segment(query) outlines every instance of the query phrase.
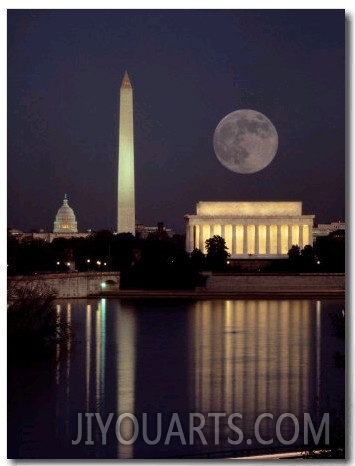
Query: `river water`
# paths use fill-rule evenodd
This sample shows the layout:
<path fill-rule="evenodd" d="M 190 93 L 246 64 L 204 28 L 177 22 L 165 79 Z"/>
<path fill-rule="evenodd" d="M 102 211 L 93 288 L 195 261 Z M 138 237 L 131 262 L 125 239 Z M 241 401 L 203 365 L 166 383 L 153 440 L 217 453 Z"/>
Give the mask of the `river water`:
<path fill-rule="evenodd" d="M 57 345 L 52 355 L 9 369 L 8 384 L 8 458 L 162 458 L 220 456 L 237 455 L 244 451 L 291 450 L 305 447 L 305 412 L 316 429 L 324 420 L 323 434 L 329 424 L 331 433 L 344 417 L 345 391 L 345 369 L 336 363 L 335 355 L 344 354 L 344 341 L 335 335 L 330 315 L 344 309 L 344 301 L 330 300 L 280 300 L 122 301 L 114 299 L 57 301 L 57 317 L 72 325 L 75 337 L 63 345 Z M 111 416 L 104 439 L 98 422 L 105 424 Z M 156 445 L 148 445 L 143 434 L 152 441 L 157 438 Z M 82 422 L 82 435 L 78 435 L 78 423 Z M 192 429 L 200 425 L 200 431 Z"/>

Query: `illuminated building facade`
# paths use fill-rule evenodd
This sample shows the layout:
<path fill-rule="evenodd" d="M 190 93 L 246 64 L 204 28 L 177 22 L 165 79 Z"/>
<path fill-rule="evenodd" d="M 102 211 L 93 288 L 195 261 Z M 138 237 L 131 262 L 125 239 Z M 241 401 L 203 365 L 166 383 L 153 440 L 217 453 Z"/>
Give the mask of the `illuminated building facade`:
<path fill-rule="evenodd" d="M 137 224 L 136 226 L 136 230 L 137 236 L 141 239 L 147 239 L 148 237 L 153 235 L 154 237 L 163 238 L 167 238 L 165 237 L 171 238 L 175 235 L 174 234 L 173 230 L 165 227 L 163 222 L 158 222 L 158 226 L 146 226 L 142 224 Z"/>
<path fill-rule="evenodd" d="M 65 194 L 62 206 L 58 210 L 55 218 L 53 232 L 45 232 L 42 228 L 39 232 L 25 233 L 19 230 L 10 229 L 9 234 L 15 237 L 20 241 L 43 240 L 47 242 L 51 242 L 57 238 L 63 238 L 68 239 L 73 238 L 86 237 L 92 234 L 91 230 L 82 233 L 78 232 L 78 228 L 76 218 L 73 209 L 69 206 L 67 194 Z"/>
<path fill-rule="evenodd" d="M 54 227 L 53 232 L 56 233 L 78 233 L 77 223 L 73 209 L 68 205 L 68 199 L 65 193 L 63 204 L 59 209 L 56 216 L 54 223 Z"/>
<path fill-rule="evenodd" d="M 129 232 L 135 235 L 135 194 L 134 171 L 134 142 L 133 119 L 133 92 L 127 71 L 126 70 L 120 89 L 119 137 L 118 158 L 118 202 L 117 233 Z"/>
<path fill-rule="evenodd" d="M 345 232 L 345 222 L 337 221 L 339 222 L 332 222 L 329 224 L 318 224 L 316 228 L 315 226 L 313 229 L 313 241 L 315 242 L 317 238 L 317 237 L 324 236 L 328 236 L 329 234 L 339 230 L 344 230 Z"/>
<path fill-rule="evenodd" d="M 198 202 L 196 208 L 196 215 L 186 215 L 186 252 L 191 252 L 195 249 L 199 249 L 206 254 L 205 241 L 215 235 L 221 236 L 225 239 L 231 259 L 244 258 L 285 258 L 292 245 L 297 245 L 301 248 L 308 244 L 312 244 L 312 231 L 314 215 L 302 215 L 302 202 Z"/>

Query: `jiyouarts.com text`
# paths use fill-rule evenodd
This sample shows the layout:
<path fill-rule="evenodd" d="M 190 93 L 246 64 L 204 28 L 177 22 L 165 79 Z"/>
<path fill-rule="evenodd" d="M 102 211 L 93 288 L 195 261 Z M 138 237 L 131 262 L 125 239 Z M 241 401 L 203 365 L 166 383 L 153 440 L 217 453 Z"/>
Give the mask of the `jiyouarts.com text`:
<path fill-rule="evenodd" d="M 99 442 L 106 446 L 108 433 L 113 430 L 118 442 L 124 445 L 133 445 L 140 435 L 146 445 L 155 445 L 162 442 L 167 446 L 173 440 L 178 440 L 183 445 L 193 445 L 197 441 L 205 445 L 211 444 L 218 445 L 222 438 L 232 445 L 249 444 L 256 442 L 260 445 L 272 445 L 276 440 L 284 445 L 293 445 L 301 436 L 304 445 L 313 444 L 318 445 L 321 438 L 323 443 L 329 445 L 329 413 L 324 413 L 321 420 L 317 422 L 315 426 L 309 413 L 304 413 L 301 419 L 290 413 L 283 413 L 277 417 L 270 413 L 262 413 L 255 420 L 253 426 L 253 438 L 246 438 L 241 427 L 243 418 L 242 413 L 208 413 L 207 415 L 199 413 L 190 413 L 186 422 L 182 422 L 178 413 L 172 413 L 167 423 L 162 421 L 162 413 L 157 413 L 153 416 L 143 413 L 140 417 L 130 413 L 124 413 L 117 415 L 110 413 L 106 417 L 102 417 L 100 413 L 78 413 L 77 420 L 77 437 L 71 441 L 73 446 L 82 443 L 89 446 Z M 206 436 L 204 430 L 207 424 L 212 425 L 213 435 Z M 263 428 L 266 422 L 269 422 L 268 435 Z M 286 436 L 283 428 L 286 423 L 288 427 Z M 99 435 L 93 435 L 94 429 L 99 431 Z"/>

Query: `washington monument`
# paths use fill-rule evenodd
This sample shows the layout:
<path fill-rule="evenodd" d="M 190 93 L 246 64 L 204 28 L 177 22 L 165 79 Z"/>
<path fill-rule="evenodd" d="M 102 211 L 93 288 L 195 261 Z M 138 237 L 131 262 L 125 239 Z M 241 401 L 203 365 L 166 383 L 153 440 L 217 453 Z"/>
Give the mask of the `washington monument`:
<path fill-rule="evenodd" d="M 119 134 L 118 159 L 118 205 L 117 228 L 118 233 L 128 232 L 135 235 L 135 194 L 134 171 L 134 141 L 133 118 L 133 92 L 127 71 L 124 75 L 120 90 Z"/>

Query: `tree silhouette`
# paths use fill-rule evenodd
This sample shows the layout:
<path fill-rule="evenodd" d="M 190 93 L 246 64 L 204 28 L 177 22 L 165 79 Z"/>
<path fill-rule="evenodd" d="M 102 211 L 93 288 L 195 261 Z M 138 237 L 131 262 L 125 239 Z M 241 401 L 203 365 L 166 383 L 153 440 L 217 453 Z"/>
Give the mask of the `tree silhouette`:
<path fill-rule="evenodd" d="M 214 270 L 219 270 L 225 268 L 227 259 L 230 255 L 227 248 L 224 238 L 218 235 L 214 235 L 214 236 L 210 238 L 205 241 L 207 253 L 207 262 L 210 267 Z"/>
<path fill-rule="evenodd" d="M 288 252 L 288 260 L 290 269 L 294 271 L 299 271 L 301 268 L 301 251 L 299 246 L 297 245 L 292 245 L 292 246 Z"/>
<path fill-rule="evenodd" d="M 310 272 L 314 271 L 315 266 L 316 262 L 314 250 L 312 246 L 310 245 L 305 245 L 305 246 L 301 251 L 301 255 L 303 266 L 304 271 Z"/>
<path fill-rule="evenodd" d="M 205 256 L 200 249 L 195 249 L 191 252 L 190 259 L 191 263 L 194 269 L 200 271 L 202 271 L 204 269 L 206 258 Z"/>

